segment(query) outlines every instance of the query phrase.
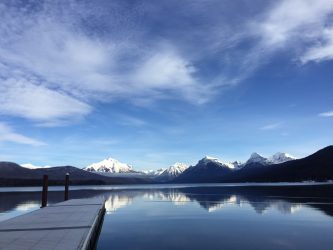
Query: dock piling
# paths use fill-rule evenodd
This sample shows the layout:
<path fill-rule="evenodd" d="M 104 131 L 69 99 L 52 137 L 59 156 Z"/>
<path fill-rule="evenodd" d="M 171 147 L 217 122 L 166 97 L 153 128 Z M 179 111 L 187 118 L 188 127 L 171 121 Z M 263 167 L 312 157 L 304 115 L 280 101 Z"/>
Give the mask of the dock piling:
<path fill-rule="evenodd" d="M 64 201 L 67 201 L 69 198 L 69 173 L 66 173 L 65 182 L 65 190 L 64 197 Z"/>
<path fill-rule="evenodd" d="M 44 175 L 43 178 L 43 183 L 42 198 L 42 203 L 41 208 L 45 207 L 47 206 L 47 202 L 48 186 L 48 175 Z"/>

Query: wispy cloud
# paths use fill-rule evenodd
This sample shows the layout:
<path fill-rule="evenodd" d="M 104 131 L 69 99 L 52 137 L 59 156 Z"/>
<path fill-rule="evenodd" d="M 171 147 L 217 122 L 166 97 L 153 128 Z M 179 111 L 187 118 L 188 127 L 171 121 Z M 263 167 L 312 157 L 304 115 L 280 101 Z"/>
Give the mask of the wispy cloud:
<path fill-rule="evenodd" d="M 280 128 L 282 124 L 282 122 L 277 122 L 279 123 L 273 123 L 265 125 L 259 128 L 262 130 L 274 130 Z"/>
<path fill-rule="evenodd" d="M 322 30 L 322 34 L 315 45 L 308 49 L 301 58 L 302 63 L 306 63 L 311 61 L 318 62 L 329 60 L 333 59 L 333 27 L 330 27 L 332 28 Z"/>
<path fill-rule="evenodd" d="M 96 102 L 114 102 L 119 100 L 140 105 L 163 99 L 173 99 L 194 104 L 204 104 L 227 86 L 234 86 L 243 81 L 269 60 L 274 53 L 280 49 L 291 48 L 291 56 L 296 56 L 302 63 L 332 59 L 332 27 L 327 20 L 333 11 L 333 4 L 331 0 L 283 0 L 270 4 L 264 3 L 255 14 L 245 13 L 235 20 L 224 18 L 220 13 L 210 16 L 206 14 L 223 8 L 216 8 L 214 3 L 226 6 L 225 2 L 217 3 L 185 1 L 180 4 L 188 11 L 191 18 L 202 18 L 202 24 L 194 30 L 191 22 L 182 22 L 185 14 L 179 9 L 175 16 L 180 25 L 188 25 L 177 29 L 175 25 L 169 24 L 170 18 L 164 11 L 176 2 L 168 1 L 162 4 L 149 3 L 137 6 L 132 10 L 127 7 L 123 10 L 121 3 L 107 3 L 98 10 L 87 2 L 72 1 L 65 9 L 50 0 L 40 4 L 39 8 L 26 4 L 24 8 L 13 4 L 0 3 L 0 82 L 2 87 L 0 94 L 0 113 L 29 119 L 42 126 L 56 126 L 68 124 L 90 114 L 93 110 Z M 146 11 L 161 18 L 165 18 L 163 26 L 166 29 L 159 32 L 153 18 L 149 27 L 140 26 L 139 16 Z M 214 65 L 215 71 L 211 72 L 201 65 Z"/>
<path fill-rule="evenodd" d="M 242 54 L 242 60 L 238 59 L 238 73 L 236 77 L 229 79 L 236 84 L 240 83 L 250 76 L 259 68 L 268 62 L 280 51 L 288 50 L 290 58 L 304 64 L 310 61 L 319 61 L 332 59 L 331 36 L 330 31 L 333 27 L 328 21 L 333 11 L 333 2 L 329 0 L 321 0 L 317 1 L 305 0 L 280 0 L 268 5 L 261 13 L 251 18 L 238 30 L 238 34 L 239 39 L 234 42 L 236 49 L 238 45 L 247 40 L 254 41 L 252 45 Z"/>
<path fill-rule="evenodd" d="M 36 139 L 20 134 L 14 131 L 11 127 L 4 123 L 0 123 L 0 142 L 11 142 L 20 144 L 24 144 L 34 146 L 39 146 L 46 145 L 45 143 Z"/>
<path fill-rule="evenodd" d="M 207 95 L 213 93 L 208 86 L 203 87 L 195 77 L 195 66 L 171 45 L 164 41 L 158 42 L 152 47 L 140 46 L 140 41 L 101 37 L 101 34 L 91 34 L 80 23 L 82 17 L 71 13 L 65 17 L 66 22 L 60 21 L 60 14 L 45 2 L 42 11 L 31 10 L 26 11 L 21 8 L 4 4 L 0 4 L 0 13 L 2 20 L 0 27 L 0 66 L 2 70 L 0 76 L 2 90 L 0 112 L 33 120 L 42 121 L 44 125 L 51 126 L 89 114 L 92 109 L 90 104 L 96 101 L 111 102 L 120 99 L 134 103 L 143 99 L 152 101 L 164 98 L 179 98 L 192 103 L 204 103 Z M 84 6 L 75 6 L 79 12 Z"/>
<path fill-rule="evenodd" d="M 71 119 L 72 120 L 83 116 L 91 112 L 91 108 L 89 105 L 66 94 L 59 91 L 56 91 L 35 83 L 34 81 L 28 81 L 25 79 L 12 79 L 3 80 L 0 86 L 0 113 L 10 115 L 22 117 L 37 121 L 40 125 L 49 126 L 59 125 L 65 120 Z"/>
<path fill-rule="evenodd" d="M 268 46 L 273 47 L 280 47 L 285 45 L 289 42 L 301 39 L 299 42 L 304 42 L 304 40 L 316 38 L 316 37 L 321 35 L 321 31 L 325 26 L 328 15 L 332 13 L 333 9 L 333 2 L 329 0 L 320 0 L 316 1 L 306 0 L 283 0 L 278 2 L 275 2 L 271 9 L 262 16 L 265 17 L 256 24 L 258 33 L 262 37 L 262 41 Z"/>
<path fill-rule="evenodd" d="M 296 57 L 303 64 L 312 61 L 320 62 L 318 61 L 328 60 L 333 58 L 333 26 L 329 19 L 333 12 L 333 2 L 329 0 L 321 0 L 317 1 L 305 0 L 284 0 L 279 2 L 275 3 L 270 11 L 263 15 L 264 18 L 255 23 L 254 28 L 261 38 L 261 42 L 259 46 L 263 46 L 265 50 L 273 52 L 279 49 L 292 49 L 292 55 Z"/>
<path fill-rule="evenodd" d="M 128 115 L 119 115 L 117 121 L 118 119 L 118 123 L 122 125 L 131 126 L 140 127 L 144 126 L 148 124 L 145 120 L 132 116 Z"/>
<path fill-rule="evenodd" d="M 319 114 L 319 116 L 324 117 L 333 117 L 333 111 L 328 111 L 330 112 L 324 112 Z"/>

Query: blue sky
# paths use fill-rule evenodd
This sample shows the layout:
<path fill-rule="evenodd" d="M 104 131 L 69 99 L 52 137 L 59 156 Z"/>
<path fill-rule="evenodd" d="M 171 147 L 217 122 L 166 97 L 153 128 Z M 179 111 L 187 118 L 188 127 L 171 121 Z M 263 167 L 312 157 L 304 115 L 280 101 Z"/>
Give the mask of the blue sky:
<path fill-rule="evenodd" d="M 61 165 L 68 164 L 82 167 L 110 156 L 141 169 L 165 167 L 177 161 L 192 164 L 205 155 L 212 155 L 227 161 L 245 160 L 255 151 L 267 156 L 279 151 L 287 152 L 301 158 L 322 147 L 332 144 L 333 134 L 333 4 L 332 0 L 228 1 L 198 0 L 138 1 L 20 1 L 6 0 L 0 2 L 0 160 L 39 165 Z"/>

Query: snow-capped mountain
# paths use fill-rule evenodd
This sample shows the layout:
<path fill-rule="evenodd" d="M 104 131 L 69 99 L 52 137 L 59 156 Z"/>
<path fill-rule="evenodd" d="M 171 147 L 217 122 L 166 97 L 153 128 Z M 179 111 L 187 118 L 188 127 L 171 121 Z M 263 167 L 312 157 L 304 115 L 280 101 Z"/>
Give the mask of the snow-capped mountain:
<path fill-rule="evenodd" d="M 186 164 L 178 162 L 166 169 L 161 173 L 157 176 L 156 177 L 157 180 L 162 181 L 169 181 L 177 177 L 183 173 L 188 167 Z"/>
<path fill-rule="evenodd" d="M 238 180 L 238 175 L 241 176 L 245 173 L 246 174 L 251 173 L 255 173 L 261 169 L 260 167 L 269 166 L 289 161 L 296 158 L 284 153 L 277 153 L 269 158 L 267 158 L 257 153 L 252 153 L 249 159 L 243 164 L 237 161 L 233 162 L 228 162 L 222 161 L 214 157 L 206 156 L 200 160 L 198 162 L 195 166 L 192 166 L 187 169 L 181 174 L 172 181 L 180 183 L 188 182 L 186 183 L 195 182 L 219 182 L 222 180 Z"/>
<path fill-rule="evenodd" d="M 135 172 L 131 166 L 127 164 L 121 162 L 117 160 L 110 157 L 108 158 L 96 163 L 94 163 L 84 168 L 84 170 L 92 172 L 112 173 L 131 173 Z"/>
<path fill-rule="evenodd" d="M 143 173 L 150 176 L 158 176 L 162 174 L 166 169 L 164 168 L 159 168 L 161 169 L 153 170 L 145 170 L 141 172 Z"/>
<path fill-rule="evenodd" d="M 284 153 L 278 152 L 271 156 L 272 157 L 267 158 L 257 153 L 252 153 L 250 157 L 243 166 L 256 166 L 260 165 L 264 166 L 267 165 L 278 164 L 292 160 L 295 160 L 296 158 L 286 153 Z"/>
<path fill-rule="evenodd" d="M 46 165 L 48 166 L 37 166 L 30 163 L 25 163 L 27 164 L 21 164 L 20 166 L 24 167 L 25 168 L 31 169 L 46 168 L 50 168 L 51 166 Z"/>
<path fill-rule="evenodd" d="M 197 162 L 199 163 L 195 166 L 206 166 L 210 163 L 213 163 L 222 167 L 225 167 L 230 169 L 234 169 L 239 167 L 240 165 L 240 163 L 236 161 L 231 163 L 230 162 L 226 162 L 222 161 L 217 158 L 209 156 L 206 156 Z"/>
<path fill-rule="evenodd" d="M 277 164 L 292 160 L 295 160 L 296 158 L 289 154 L 285 153 L 283 153 L 279 152 L 275 154 L 268 159 L 270 163 Z"/>
<path fill-rule="evenodd" d="M 180 182 L 207 182 L 213 179 L 217 182 L 221 177 L 226 175 L 232 172 L 235 172 L 236 165 L 232 163 L 224 162 L 214 157 L 206 156 L 200 160 L 199 160 L 197 164 L 188 168 L 174 180 Z"/>
<path fill-rule="evenodd" d="M 254 152 L 255 153 L 252 153 L 249 159 L 245 162 L 244 166 L 255 165 L 259 164 L 262 165 L 269 165 L 270 163 L 268 159 L 264 157 L 259 154 Z"/>
<path fill-rule="evenodd" d="M 176 163 L 168 168 L 164 171 L 162 171 L 164 172 L 160 174 L 163 175 L 167 175 L 173 177 L 175 177 L 179 175 L 185 171 L 188 167 L 188 165 L 185 165 L 187 164 L 176 162 L 178 163 Z"/>
<path fill-rule="evenodd" d="M 207 156 L 198 161 L 196 165 L 190 167 L 183 163 L 178 162 L 167 168 L 163 168 L 156 170 L 140 171 L 136 171 L 129 165 L 110 157 L 104 160 L 87 166 L 84 170 L 110 176 L 115 174 L 119 177 L 124 177 L 147 178 L 155 181 L 162 182 L 172 181 L 172 180 L 182 176 L 194 176 L 199 180 L 204 176 L 216 175 L 217 176 L 222 176 L 231 172 L 235 172 L 240 169 L 246 167 L 268 166 L 269 165 L 282 163 L 291 160 L 296 159 L 287 153 L 277 153 L 268 158 L 262 156 L 257 153 L 253 153 L 247 161 L 243 164 L 237 161 L 231 162 L 223 161 L 215 157 Z M 32 168 L 35 166 L 26 164 L 26 167 Z"/>

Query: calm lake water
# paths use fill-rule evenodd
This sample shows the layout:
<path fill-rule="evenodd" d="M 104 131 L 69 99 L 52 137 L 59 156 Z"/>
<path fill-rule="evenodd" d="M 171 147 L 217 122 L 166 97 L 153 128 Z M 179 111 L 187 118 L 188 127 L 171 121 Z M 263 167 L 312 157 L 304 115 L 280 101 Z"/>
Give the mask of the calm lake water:
<path fill-rule="evenodd" d="M 279 249 L 295 249 L 326 250 L 333 249 L 333 184 L 318 185 L 314 184 L 299 185 L 208 185 L 155 185 L 135 186 L 71 187 L 70 198 L 77 198 L 103 196 L 106 200 L 106 213 L 100 237 L 96 249 L 110 249 L 114 250 L 123 249 L 219 249 L 252 249 L 256 250 Z M 40 188 L 0 188 L 0 221 L 37 209 L 40 205 Z M 63 200 L 62 188 L 52 187 L 49 193 L 49 203 L 55 203 Z"/>

